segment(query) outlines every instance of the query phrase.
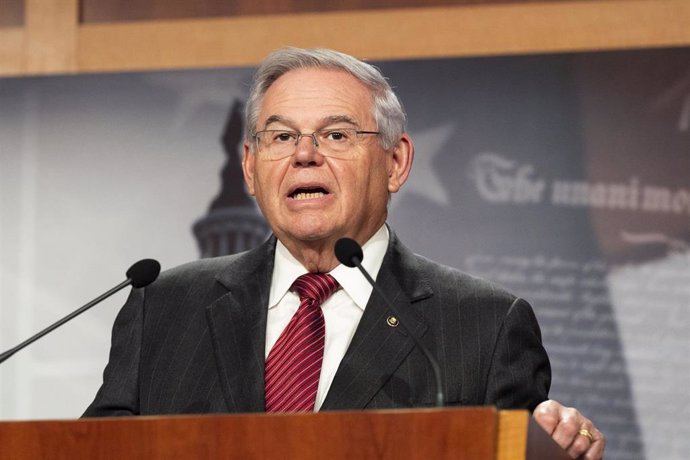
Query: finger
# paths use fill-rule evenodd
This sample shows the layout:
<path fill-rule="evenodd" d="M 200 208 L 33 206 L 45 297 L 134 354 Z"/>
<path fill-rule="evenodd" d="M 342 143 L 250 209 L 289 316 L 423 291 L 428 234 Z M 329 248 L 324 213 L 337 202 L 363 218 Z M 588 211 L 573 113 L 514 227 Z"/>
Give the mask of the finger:
<path fill-rule="evenodd" d="M 559 421 L 559 408 L 562 406 L 554 401 L 550 400 L 543 402 L 537 406 L 533 413 L 533 417 L 541 427 L 545 431 L 550 435 L 552 435 Z"/>
<path fill-rule="evenodd" d="M 589 420 L 585 419 L 585 421 L 578 430 L 567 451 L 571 458 L 579 458 L 589 452 L 594 442 L 594 436 L 591 431 L 593 425 Z M 591 440 L 589 436 L 592 436 Z"/>
<path fill-rule="evenodd" d="M 602 460 L 606 444 L 606 440 L 603 434 L 596 427 L 592 427 L 590 430 L 594 440 L 591 444 L 588 450 L 583 458 L 586 460 Z"/>
<path fill-rule="evenodd" d="M 577 434 L 579 430 L 585 423 L 586 419 L 576 410 L 572 408 L 562 408 L 559 422 L 551 435 L 554 441 L 565 450 L 568 450 L 573 444 L 577 437 L 583 437 Z M 584 450 L 578 454 L 579 455 L 584 452 Z M 578 439 L 578 441 L 578 447 L 580 444 Z M 591 427 L 591 421 L 589 425 Z"/>

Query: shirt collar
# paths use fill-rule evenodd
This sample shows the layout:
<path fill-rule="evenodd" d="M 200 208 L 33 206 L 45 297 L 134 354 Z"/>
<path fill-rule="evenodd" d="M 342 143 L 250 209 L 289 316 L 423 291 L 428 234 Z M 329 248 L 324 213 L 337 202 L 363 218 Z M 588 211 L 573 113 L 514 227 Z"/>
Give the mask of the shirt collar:
<path fill-rule="evenodd" d="M 268 308 L 276 307 L 289 290 L 296 279 L 307 272 L 306 268 L 294 257 L 282 243 L 278 240 L 276 247 Z M 357 268 L 352 268 L 339 264 L 330 273 L 339 283 L 343 289 L 358 307 L 364 310 L 373 289 Z M 376 279 L 388 247 L 389 233 L 385 223 L 362 247 L 364 256 L 362 262 L 363 267 L 369 272 L 372 278 Z"/>

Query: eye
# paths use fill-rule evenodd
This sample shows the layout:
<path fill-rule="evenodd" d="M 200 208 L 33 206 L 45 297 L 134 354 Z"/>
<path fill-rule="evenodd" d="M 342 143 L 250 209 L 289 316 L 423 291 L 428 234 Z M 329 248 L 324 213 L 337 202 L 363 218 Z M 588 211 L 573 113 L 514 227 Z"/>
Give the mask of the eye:
<path fill-rule="evenodd" d="M 322 133 L 322 138 L 328 141 L 337 142 L 341 142 L 346 141 L 350 139 L 352 135 L 351 130 L 345 129 L 337 129 L 333 130 L 327 130 Z"/>
<path fill-rule="evenodd" d="M 272 139 L 273 142 L 286 142 L 295 141 L 297 137 L 297 133 L 296 133 L 289 131 L 275 131 L 273 136 Z"/>

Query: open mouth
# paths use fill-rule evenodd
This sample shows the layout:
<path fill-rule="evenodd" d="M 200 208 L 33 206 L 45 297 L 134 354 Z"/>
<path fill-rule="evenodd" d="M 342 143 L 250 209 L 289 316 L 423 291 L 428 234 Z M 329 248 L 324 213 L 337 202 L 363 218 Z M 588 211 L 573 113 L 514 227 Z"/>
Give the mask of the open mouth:
<path fill-rule="evenodd" d="M 303 200 L 320 198 L 325 196 L 329 194 L 327 190 L 321 187 L 309 187 L 305 188 L 297 188 L 296 190 L 289 194 L 289 198 L 296 200 Z"/>

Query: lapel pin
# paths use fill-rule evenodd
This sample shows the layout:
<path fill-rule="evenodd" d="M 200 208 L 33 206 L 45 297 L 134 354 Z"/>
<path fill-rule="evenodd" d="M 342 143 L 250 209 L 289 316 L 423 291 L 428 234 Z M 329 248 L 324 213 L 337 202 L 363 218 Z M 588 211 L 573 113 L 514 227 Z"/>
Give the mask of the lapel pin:
<path fill-rule="evenodd" d="M 399 324 L 399 320 L 394 316 L 388 316 L 387 321 L 386 319 L 387 324 L 391 327 L 397 327 Z"/>

